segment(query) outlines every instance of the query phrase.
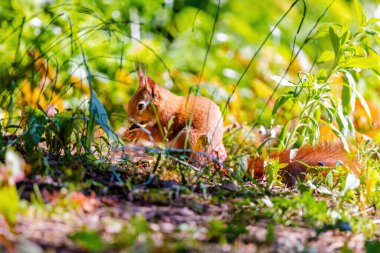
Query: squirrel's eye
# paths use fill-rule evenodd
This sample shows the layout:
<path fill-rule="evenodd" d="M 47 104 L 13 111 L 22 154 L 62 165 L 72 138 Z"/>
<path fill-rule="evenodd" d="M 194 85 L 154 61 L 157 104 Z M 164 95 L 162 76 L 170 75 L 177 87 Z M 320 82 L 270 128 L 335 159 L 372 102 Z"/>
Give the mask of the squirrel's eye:
<path fill-rule="evenodd" d="M 143 110 L 145 107 L 145 103 L 143 102 L 139 102 L 141 103 L 138 103 L 137 107 L 139 111 Z"/>

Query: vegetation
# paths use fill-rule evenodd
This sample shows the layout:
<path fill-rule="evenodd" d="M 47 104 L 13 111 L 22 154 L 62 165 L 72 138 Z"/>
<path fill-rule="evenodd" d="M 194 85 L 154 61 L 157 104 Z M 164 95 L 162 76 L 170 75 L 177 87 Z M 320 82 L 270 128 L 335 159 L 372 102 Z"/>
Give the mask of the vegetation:
<path fill-rule="evenodd" d="M 199 1 L 107 1 L 19 0 L 0 2 L 0 107 L 1 113 L 0 128 L 0 252 L 68 252 L 224 252 L 243 251 L 286 252 L 379 251 L 380 168 L 378 146 L 380 139 L 380 109 L 378 84 L 380 80 L 380 43 L 379 9 L 376 2 L 299 0 L 293 1 Z M 148 74 L 161 85 L 180 95 L 198 94 L 211 98 L 221 107 L 225 121 L 224 141 L 228 154 L 224 166 L 232 170 L 227 176 L 211 166 L 198 169 L 187 163 L 187 157 L 162 145 L 143 147 L 123 141 L 119 135 L 130 125 L 124 107 L 137 88 L 137 77 L 134 66 L 136 59 L 142 60 L 148 68 Z M 273 152 L 321 143 L 339 142 L 361 164 L 355 173 L 338 161 L 334 168 L 310 168 L 306 179 L 293 187 L 287 187 L 281 180 L 283 164 L 268 155 Z M 261 156 L 266 162 L 265 177 L 259 180 L 252 177 L 247 171 L 251 160 Z"/>

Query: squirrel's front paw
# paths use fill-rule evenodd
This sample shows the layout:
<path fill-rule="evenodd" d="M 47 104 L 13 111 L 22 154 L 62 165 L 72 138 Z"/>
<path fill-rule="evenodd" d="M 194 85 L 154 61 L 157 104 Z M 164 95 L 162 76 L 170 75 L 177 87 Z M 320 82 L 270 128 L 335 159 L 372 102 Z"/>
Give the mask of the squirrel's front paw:
<path fill-rule="evenodd" d="M 130 142 L 134 141 L 138 141 L 142 136 L 144 133 L 141 129 L 137 128 L 133 128 L 135 129 L 129 129 L 125 131 L 122 135 L 122 137 L 126 140 Z"/>

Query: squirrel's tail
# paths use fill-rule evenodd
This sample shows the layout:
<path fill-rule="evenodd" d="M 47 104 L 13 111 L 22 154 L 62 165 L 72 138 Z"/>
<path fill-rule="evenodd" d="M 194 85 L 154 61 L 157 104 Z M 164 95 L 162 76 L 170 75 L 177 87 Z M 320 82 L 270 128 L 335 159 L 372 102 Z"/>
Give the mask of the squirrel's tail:
<path fill-rule="evenodd" d="M 339 163 L 343 164 L 343 166 L 347 167 L 357 174 L 359 173 L 358 164 L 357 159 L 349 157 L 341 144 L 320 144 L 316 146 L 304 146 L 298 149 L 298 151 L 292 160 L 290 157 L 291 155 L 291 150 L 287 150 L 269 155 L 271 159 L 279 158 L 279 163 L 286 164 L 288 165 L 281 170 L 285 183 L 292 186 L 298 179 L 303 180 L 309 167 L 320 167 L 333 168 Z M 264 161 L 259 158 L 257 159 L 252 159 L 249 163 L 249 167 L 248 171 L 254 178 L 259 179 L 264 176 Z"/>

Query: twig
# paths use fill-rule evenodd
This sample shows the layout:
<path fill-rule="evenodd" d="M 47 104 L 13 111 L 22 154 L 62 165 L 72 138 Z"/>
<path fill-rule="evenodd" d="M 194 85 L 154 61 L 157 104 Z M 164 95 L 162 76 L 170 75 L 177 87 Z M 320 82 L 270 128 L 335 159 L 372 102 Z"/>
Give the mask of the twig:
<path fill-rule="evenodd" d="M 198 172 L 200 172 L 202 171 L 198 168 L 192 165 L 177 158 L 171 155 L 167 155 L 169 158 L 181 164 L 189 167 Z"/>

